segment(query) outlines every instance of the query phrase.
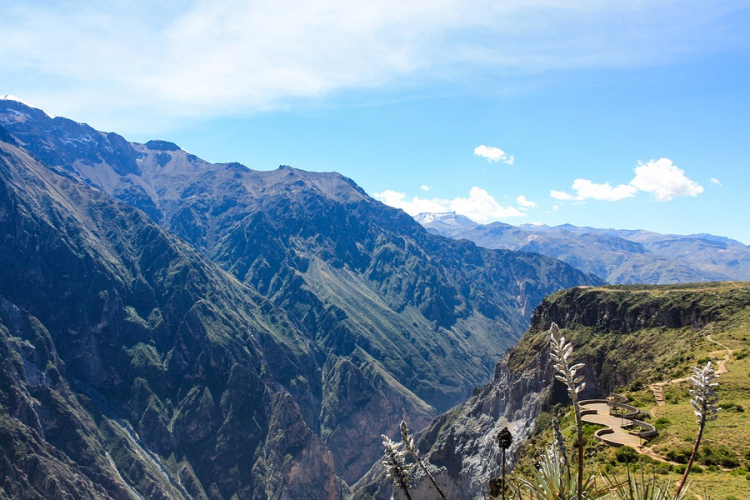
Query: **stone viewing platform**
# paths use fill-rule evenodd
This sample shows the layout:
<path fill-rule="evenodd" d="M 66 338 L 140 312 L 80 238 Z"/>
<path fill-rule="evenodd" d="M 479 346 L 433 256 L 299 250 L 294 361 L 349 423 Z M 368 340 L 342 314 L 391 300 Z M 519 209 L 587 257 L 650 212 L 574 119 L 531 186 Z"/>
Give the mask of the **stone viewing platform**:
<path fill-rule="evenodd" d="M 580 402 L 582 418 L 583 422 L 606 426 L 608 428 L 597 430 L 594 437 L 611 446 L 629 446 L 638 450 L 647 440 L 657 435 L 657 431 L 653 425 L 637 419 L 640 410 L 626 403 L 628 399 L 614 393 L 609 399 L 599 399 L 585 400 Z"/>

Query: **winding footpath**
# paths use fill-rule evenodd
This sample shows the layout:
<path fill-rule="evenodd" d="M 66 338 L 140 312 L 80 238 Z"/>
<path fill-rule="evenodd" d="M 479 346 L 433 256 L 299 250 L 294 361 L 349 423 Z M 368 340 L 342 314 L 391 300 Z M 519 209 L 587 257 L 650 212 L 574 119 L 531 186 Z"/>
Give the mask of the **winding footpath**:
<path fill-rule="evenodd" d="M 731 358 L 734 351 L 727 346 L 717 341 L 713 340 L 711 335 L 706 335 L 706 340 L 722 347 L 722 350 L 714 351 L 710 353 L 710 357 L 720 357 L 723 353 L 723 357 L 717 363 L 716 374 L 720 375 L 727 372 L 726 364 Z M 688 381 L 691 377 L 684 377 L 677 379 L 673 379 L 652 384 L 649 385 L 653 393 L 656 400 L 657 406 L 662 406 L 666 404 L 664 392 L 664 386 L 670 384 L 678 383 Z M 652 417 L 655 417 L 656 407 L 650 411 Z"/>

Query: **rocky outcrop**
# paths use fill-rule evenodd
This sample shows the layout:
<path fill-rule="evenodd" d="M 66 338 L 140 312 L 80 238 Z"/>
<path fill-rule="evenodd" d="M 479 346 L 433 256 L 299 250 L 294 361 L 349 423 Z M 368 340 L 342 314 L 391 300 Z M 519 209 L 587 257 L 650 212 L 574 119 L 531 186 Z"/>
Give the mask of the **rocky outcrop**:
<path fill-rule="evenodd" d="M 574 326 L 590 327 L 605 332 L 613 331 L 632 332 L 646 328 L 664 327 L 671 329 L 685 327 L 699 329 L 716 319 L 721 309 L 706 301 L 704 295 L 683 286 L 661 287 L 660 289 L 668 292 L 656 297 L 649 292 L 654 288 L 642 287 L 643 293 L 637 293 L 638 287 L 595 289 L 577 288 L 549 299 L 547 307 L 538 309 L 532 317 L 532 328 L 536 329 L 554 322 L 563 328 Z"/>

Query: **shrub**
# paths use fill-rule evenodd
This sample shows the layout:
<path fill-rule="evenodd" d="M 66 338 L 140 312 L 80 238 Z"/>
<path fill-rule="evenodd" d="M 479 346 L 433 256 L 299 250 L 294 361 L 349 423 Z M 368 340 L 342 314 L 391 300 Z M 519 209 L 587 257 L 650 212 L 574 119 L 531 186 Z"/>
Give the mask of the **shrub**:
<path fill-rule="evenodd" d="M 722 403 L 722 410 L 724 411 L 728 411 L 737 413 L 741 413 L 745 411 L 744 407 L 742 405 L 734 403 Z"/>
<path fill-rule="evenodd" d="M 547 412 L 541 412 L 538 416 L 534 424 L 533 435 L 539 434 L 552 427 L 552 415 Z"/>
<path fill-rule="evenodd" d="M 693 473 L 702 473 L 704 472 L 703 468 L 698 465 L 694 464 L 691 467 L 690 472 Z M 681 474 L 685 472 L 686 468 L 686 465 L 680 465 L 675 467 L 674 466 L 674 471 Z"/>
<path fill-rule="evenodd" d="M 633 463 L 638 461 L 639 455 L 636 450 L 631 447 L 627 446 L 616 448 L 615 453 L 616 460 L 621 463 Z"/>
<path fill-rule="evenodd" d="M 668 475 L 670 471 L 670 466 L 666 465 L 658 465 L 654 468 L 654 472 L 655 474 L 664 475 Z"/>
<path fill-rule="evenodd" d="M 676 449 L 671 449 L 666 453 L 666 457 L 668 460 L 682 464 L 686 464 L 689 459 L 691 454 L 691 450 L 687 448 L 678 448 Z M 684 471 L 684 466 L 681 470 Z"/>
<path fill-rule="evenodd" d="M 734 468 L 739 467 L 740 463 L 739 459 L 735 453 L 726 446 L 722 445 L 715 449 L 705 444 L 702 448 L 700 463 L 709 466 L 721 466 L 727 468 Z"/>

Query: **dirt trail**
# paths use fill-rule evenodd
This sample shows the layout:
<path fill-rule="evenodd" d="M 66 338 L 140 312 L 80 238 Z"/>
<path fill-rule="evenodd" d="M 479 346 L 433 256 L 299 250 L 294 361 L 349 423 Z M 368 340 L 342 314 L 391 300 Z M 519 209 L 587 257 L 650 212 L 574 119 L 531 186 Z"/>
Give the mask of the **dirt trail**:
<path fill-rule="evenodd" d="M 721 356 L 723 353 L 723 357 L 717 363 L 716 374 L 720 375 L 728 372 L 726 364 L 731 358 L 734 352 L 731 348 L 713 339 L 711 335 L 706 335 L 706 340 L 723 348 L 721 350 L 713 351 L 709 354 L 712 358 Z M 664 386 L 670 384 L 683 382 L 689 380 L 690 376 L 677 379 L 672 379 L 665 381 L 655 383 L 649 385 L 653 392 L 656 400 L 657 406 L 661 406 L 666 404 L 664 393 Z M 637 450 L 660 462 L 676 465 L 680 464 L 665 459 L 656 453 L 650 448 L 646 447 L 642 447 Z M 652 418 L 656 418 L 656 413 L 657 407 L 651 409 L 650 414 Z"/>
<path fill-rule="evenodd" d="M 723 359 L 718 361 L 718 367 L 715 374 L 722 374 L 727 372 L 726 363 L 730 360 L 732 355 L 733 355 L 734 351 L 724 344 L 717 341 L 713 340 L 711 335 L 707 335 L 706 338 L 709 342 L 713 343 L 722 347 L 723 349 L 718 351 L 714 351 L 710 353 L 712 357 L 720 355 L 724 353 Z"/>
<path fill-rule="evenodd" d="M 679 463 L 667 460 L 647 446 L 642 446 L 640 438 L 636 435 L 630 434 L 624 427 L 632 424 L 632 420 L 610 415 L 610 409 L 607 403 L 595 401 L 581 401 L 581 407 L 588 410 L 596 410 L 596 413 L 592 413 L 582 416 L 582 421 L 606 426 L 613 431 L 599 438 L 606 442 L 617 445 L 626 445 L 636 449 L 639 453 L 646 454 L 656 461 L 669 464 L 680 465 Z M 670 384 L 679 383 L 689 380 L 690 376 L 676 379 L 672 379 L 648 385 L 653 391 L 657 405 L 650 413 L 655 419 L 657 407 L 665 405 L 664 386 Z M 732 358 L 733 350 L 721 343 L 712 339 L 711 335 L 707 335 L 706 339 L 710 342 L 719 345 L 722 349 L 710 353 L 711 357 L 720 357 L 723 353 L 723 358 L 717 362 L 716 374 L 722 374 L 727 372 L 726 363 Z"/>
<path fill-rule="evenodd" d="M 726 364 L 731 358 L 733 354 L 733 350 L 726 345 L 712 339 L 712 335 L 706 335 L 706 340 L 722 347 L 722 350 L 712 351 L 710 354 L 711 357 L 720 357 L 723 353 L 723 357 L 717 363 L 716 373 L 720 375 L 727 372 Z M 672 379 L 651 384 L 649 386 L 652 390 L 658 407 L 666 404 L 664 393 L 664 386 L 668 384 L 678 383 L 686 381 L 690 379 L 690 376 L 677 379 Z M 652 408 L 651 415 L 655 417 L 655 409 Z"/>

